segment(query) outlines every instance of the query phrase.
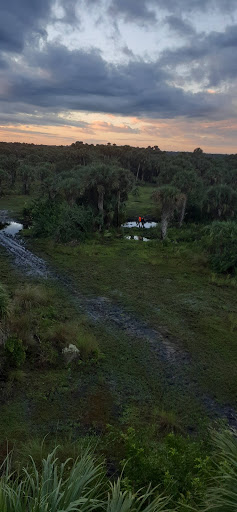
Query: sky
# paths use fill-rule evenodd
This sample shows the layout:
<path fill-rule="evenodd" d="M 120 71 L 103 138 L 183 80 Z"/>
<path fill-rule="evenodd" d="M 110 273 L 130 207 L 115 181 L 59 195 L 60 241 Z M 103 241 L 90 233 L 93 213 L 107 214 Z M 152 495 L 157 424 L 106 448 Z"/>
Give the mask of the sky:
<path fill-rule="evenodd" d="M 0 140 L 12 142 L 18 141 L 39 144 L 69 145 L 78 140 L 90 143 L 112 143 L 139 146 L 158 145 L 162 150 L 191 151 L 198 146 L 209 153 L 236 153 L 237 111 L 237 0 L 0 0 Z"/>

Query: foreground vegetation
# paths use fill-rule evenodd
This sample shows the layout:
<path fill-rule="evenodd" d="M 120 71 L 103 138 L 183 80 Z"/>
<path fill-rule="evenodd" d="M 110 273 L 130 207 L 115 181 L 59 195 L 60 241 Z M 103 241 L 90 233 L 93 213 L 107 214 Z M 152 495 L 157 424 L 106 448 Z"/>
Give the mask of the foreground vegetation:
<path fill-rule="evenodd" d="M 166 493 L 161 493 L 161 486 L 152 489 L 151 485 L 137 491 L 129 487 L 129 480 L 123 475 L 109 481 L 106 475 L 106 467 L 103 460 L 97 461 L 91 449 L 78 445 L 74 447 L 77 457 L 64 460 L 61 447 L 55 448 L 51 453 L 47 454 L 47 448 L 41 445 L 40 456 L 31 458 L 25 465 L 17 461 L 17 457 L 14 452 L 7 455 L 2 467 L 2 474 L 0 478 L 0 504 L 2 512 L 25 512 L 42 511 L 57 512 L 94 510 L 95 509 L 120 512 L 125 511 L 161 512 L 165 510 L 187 510 L 187 496 L 181 495 L 175 500 L 172 492 L 173 488 L 168 481 L 168 471 Z M 235 436 L 227 431 L 215 436 L 215 454 L 212 459 L 208 460 L 199 477 L 192 481 L 196 490 L 198 509 L 213 510 L 236 510 L 236 473 L 237 445 Z M 200 467 L 201 462 L 200 458 L 193 461 Z M 46 452 L 44 459 L 42 451 Z M 208 483 L 203 479 L 208 477 Z"/>

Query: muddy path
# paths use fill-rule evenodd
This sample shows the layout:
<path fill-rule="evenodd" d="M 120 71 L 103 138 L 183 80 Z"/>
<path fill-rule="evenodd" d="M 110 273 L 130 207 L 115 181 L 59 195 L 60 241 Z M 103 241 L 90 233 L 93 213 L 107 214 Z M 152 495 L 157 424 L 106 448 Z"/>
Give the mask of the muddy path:
<path fill-rule="evenodd" d="M 154 329 L 145 322 L 139 319 L 136 315 L 126 311 L 123 307 L 115 303 L 106 297 L 93 297 L 89 298 L 83 295 L 73 281 L 72 277 L 63 272 L 59 272 L 49 266 L 46 261 L 34 254 L 26 248 L 23 241 L 19 238 L 17 234 L 12 235 L 2 229 L 0 232 L 0 245 L 4 247 L 11 256 L 15 266 L 28 275 L 42 279 L 53 279 L 67 290 L 73 302 L 80 311 L 87 314 L 93 323 L 102 323 L 104 328 L 109 329 L 113 328 L 118 334 L 122 332 L 128 336 L 128 342 L 132 344 L 135 339 L 140 339 L 143 343 L 147 345 L 152 353 L 152 357 L 157 358 L 162 364 L 167 385 L 176 387 L 179 392 L 195 396 L 211 418 L 223 418 L 232 426 L 237 427 L 237 413 L 229 404 L 221 405 L 210 396 L 203 393 L 194 377 L 194 364 L 190 355 L 178 346 L 177 340 Z M 5 212 L 4 222 L 8 220 Z M 0 215 L 0 223 L 4 217 Z"/>

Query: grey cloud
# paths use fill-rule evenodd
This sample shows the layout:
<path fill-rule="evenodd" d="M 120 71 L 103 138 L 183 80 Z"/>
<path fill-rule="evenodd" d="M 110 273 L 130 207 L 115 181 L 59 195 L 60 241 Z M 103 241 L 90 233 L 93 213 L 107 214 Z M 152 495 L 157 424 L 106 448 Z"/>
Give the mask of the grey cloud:
<path fill-rule="evenodd" d="M 108 9 L 108 13 L 113 17 L 120 15 L 124 17 L 125 21 L 133 21 L 144 24 L 146 21 L 155 22 L 156 18 L 156 14 L 154 10 L 150 7 L 149 2 L 142 0 L 112 0 L 110 5 Z"/>
<path fill-rule="evenodd" d="M 42 22 L 44 20 L 49 16 L 52 0 L 0 0 L 0 10 L 1 14 L 0 19 L 0 49 L 6 51 L 20 52 L 23 49 L 26 36 L 35 32 L 43 36 L 44 32 Z"/>
<path fill-rule="evenodd" d="M 63 21 L 66 23 L 73 24 L 78 21 L 76 10 L 77 4 L 77 0 L 63 0 L 62 3 L 65 13 L 65 15 Z"/>
<path fill-rule="evenodd" d="M 104 122 L 100 122 L 99 125 L 99 129 L 105 131 L 117 133 L 123 133 L 136 134 L 140 133 L 140 129 L 133 128 L 128 125 L 122 124 L 124 125 L 117 126 L 119 125 L 114 125 L 111 123 Z"/>
<path fill-rule="evenodd" d="M 222 116 L 227 107 L 224 95 L 194 94 L 185 92 L 181 89 L 169 84 L 170 75 L 163 71 L 159 63 L 148 63 L 141 61 L 131 61 L 126 65 L 116 65 L 109 64 L 95 51 L 85 52 L 77 50 L 69 51 L 66 47 L 49 44 L 43 51 L 28 53 L 28 62 L 32 67 L 30 74 L 25 69 L 19 68 L 8 71 L 9 88 L 0 96 L 3 102 L 11 104 L 23 104 L 34 111 L 36 107 L 53 111 L 78 110 L 97 112 L 109 112 L 117 114 L 170 118 L 178 116 L 199 117 L 207 115 L 215 117 Z M 40 66 L 45 73 L 34 75 L 34 66 L 37 70 Z"/>
<path fill-rule="evenodd" d="M 209 34 L 195 35 L 188 44 L 177 49 L 164 51 L 160 60 L 160 65 L 167 69 L 174 69 L 180 65 L 186 65 L 190 76 L 188 77 L 200 82 L 206 80 L 210 86 L 215 86 L 219 84 L 224 80 L 227 84 L 230 79 L 237 78 L 237 62 L 235 57 L 237 49 L 237 25 L 233 25 L 226 28 L 225 32 L 212 32 Z"/>
<path fill-rule="evenodd" d="M 7 112 L 8 108 L 7 103 L 5 106 L 1 105 L 1 110 L 5 109 L 5 113 L 1 114 L 0 119 L 0 125 L 5 126 L 12 124 L 16 125 L 35 126 L 66 126 L 66 125 L 84 129 L 90 128 L 90 124 L 84 121 L 77 121 L 73 120 L 67 112 L 64 112 L 65 117 L 60 116 L 54 112 L 44 111 L 42 108 L 40 112 L 35 113 L 33 109 L 28 107 L 29 114 L 24 111 L 19 111 L 18 105 L 13 103 L 12 105 L 11 112 Z"/>
<path fill-rule="evenodd" d="M 193 26 L 189 22 L 185 21 L 180 17 L 174 15 L 170 15 L 165 18 L 165 22 L 169 25 L 170 29 L 171 29 L 181 36 L 190 36 L 195 34 L 195 30 Z"/>
<path fill-rule="evenodd" d="M 8 64 L 6 60 L 3 56 L 0 55 L 0 70 L 3 69 L 4 69 L 8 68 Z"/>
<path fill-rule="evenodd" d="M 124 45 L 121 50 L 122 50 L 123 54 L 127 57 L 131 58 L 135 58 L 135 56 L 132 50 L 126 45 Z"/>
<path fill-rule="evenodd" d="M 108 12 L 112 17 L 118 16 L 122 17 L 125 21 L 139 23 L 143 24 L 148 23 L 153 23 L 157 20 L 156 11 L 162 10 L 171 14 L 189 13 L 193 11 L 200 11 L 217 9 L 223 12 L 228 12 L 231 14 L 236 8 L 236 0 L 110 0 Z"/>

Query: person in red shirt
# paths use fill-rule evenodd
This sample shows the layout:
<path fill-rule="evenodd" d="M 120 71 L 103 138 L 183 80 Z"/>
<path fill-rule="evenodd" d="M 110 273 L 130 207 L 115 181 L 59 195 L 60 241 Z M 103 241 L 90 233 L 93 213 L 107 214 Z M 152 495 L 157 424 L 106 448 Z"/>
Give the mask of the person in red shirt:
<path fill-rule="evenodd" d="M 141 223 L 142 219 L 140 215 L 138 219 L 139 223 L 139 227 L 141 227 Z"/>

